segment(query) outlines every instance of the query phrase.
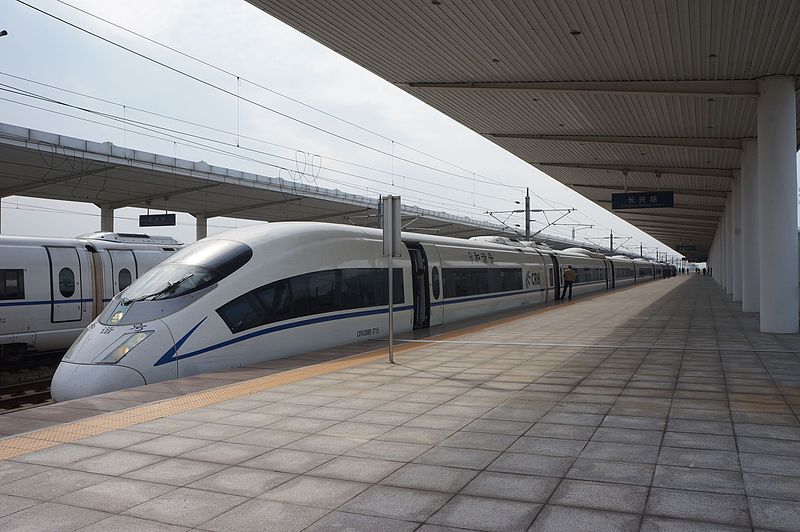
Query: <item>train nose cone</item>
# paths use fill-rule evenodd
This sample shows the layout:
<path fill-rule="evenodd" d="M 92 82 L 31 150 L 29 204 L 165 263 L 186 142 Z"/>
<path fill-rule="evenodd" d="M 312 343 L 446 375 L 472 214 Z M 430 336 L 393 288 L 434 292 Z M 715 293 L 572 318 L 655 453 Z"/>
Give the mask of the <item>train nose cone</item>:
<path fill-rule="evenodd" d="M 77 364 L 62 361 L 55 372 L 51 385 L 51 396 L 57 402 L 61 402 L 84 397 L 101 394 L 117 390 L 139 386 L 146 384 L 144 379 L 137 371 L 123 366 L 111 365 Z"/>

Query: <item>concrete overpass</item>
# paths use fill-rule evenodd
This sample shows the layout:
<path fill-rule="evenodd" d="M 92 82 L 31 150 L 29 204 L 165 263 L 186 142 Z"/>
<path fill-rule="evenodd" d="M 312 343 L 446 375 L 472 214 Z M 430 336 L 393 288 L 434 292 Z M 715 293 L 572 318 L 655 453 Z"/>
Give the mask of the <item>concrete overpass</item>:
<path fill-rule="evenodd" d="M 761 312 L 761 329 L 766 332 L 798 333 L 799 297 L 796 199 L 797 81 L 800 71 L 800 2 L 789 0 L 756 1 L 736 0 L 588 0 L 558 1 L 414 0 L 332 2 L 325 0 L 248 0 L 249 2 L 400 87 L 515 154 L 608 209 L 612 192 L 675 191 L 673 208 L 617 212 L 623 218 L 672 247 L 693 246 L 692 258 L 709 260 L 717 280 L 747 312 Z"/>

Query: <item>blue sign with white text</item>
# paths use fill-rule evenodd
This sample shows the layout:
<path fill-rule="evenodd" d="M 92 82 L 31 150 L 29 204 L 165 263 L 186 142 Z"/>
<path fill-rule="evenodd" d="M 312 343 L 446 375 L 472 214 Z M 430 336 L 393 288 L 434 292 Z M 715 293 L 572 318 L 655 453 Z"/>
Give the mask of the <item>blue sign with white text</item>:
<path fill-rule="evenodd" d="M 612 210 L 652 208 L 667 208 L 674 207 L 674 195 L 673 191 L 658 191 L 654 192 L 626 193 L 616 193 L 612 194 Z"/>

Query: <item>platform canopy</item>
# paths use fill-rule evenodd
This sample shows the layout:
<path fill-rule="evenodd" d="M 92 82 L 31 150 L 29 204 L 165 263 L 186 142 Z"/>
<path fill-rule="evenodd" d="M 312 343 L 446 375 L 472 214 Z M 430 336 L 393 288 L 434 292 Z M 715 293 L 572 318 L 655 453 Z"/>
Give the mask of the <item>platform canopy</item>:
<path fill-rule="evenodd" d="M 267 221 L 320 221 L 376 227 L 379 198 L 356 195 L 292 180 L 254 174 L 211 165 L 201 161 L 190 161 L 122 147 L 8 125 L 0 124 L 0 198 L 15 195 L 90 203 L 109 208 L 137 207 L 190 213 L 207 218 L 222 216 Z M 504 226 L 425 209 L 405 204 L 402 211 L 404 230 L 464 238 L 480 235 L 514 235 Z"/>
<path fill-rule="evenodd" d="M 768 75 L 800 76 L 800 2 L 787 0 L 352 0 L 343 2 L 324 0 L 247 0 L 258 7 L 419 98 L 609 210 L 612 192 L 674 191 L 674 208 L 615 211 L 618 215 L 673 248 L 694 247 L 691 258 L 705 259 L 741 161 L 742 139 L 757 137 L 756 110 L 759 78 Z"/>

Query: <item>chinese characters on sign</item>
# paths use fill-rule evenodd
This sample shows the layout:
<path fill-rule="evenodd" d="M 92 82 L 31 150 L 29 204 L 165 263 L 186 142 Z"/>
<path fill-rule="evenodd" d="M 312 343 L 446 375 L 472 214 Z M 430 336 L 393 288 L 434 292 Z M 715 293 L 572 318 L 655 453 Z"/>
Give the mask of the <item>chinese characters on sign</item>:
<path fill-rule="evenodd" d="M 663 208 L 674 207 L 674 193 L 671 191 L 656 191 L 658 192 L 626 193 L 618 193 L 612 194 L 612 210 L 650 208 Z"/>

